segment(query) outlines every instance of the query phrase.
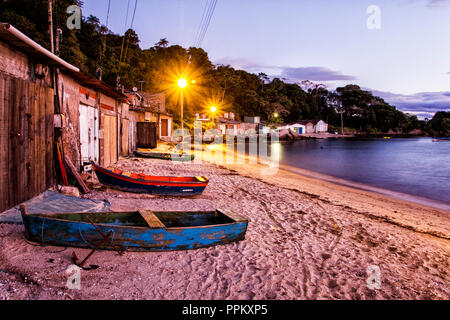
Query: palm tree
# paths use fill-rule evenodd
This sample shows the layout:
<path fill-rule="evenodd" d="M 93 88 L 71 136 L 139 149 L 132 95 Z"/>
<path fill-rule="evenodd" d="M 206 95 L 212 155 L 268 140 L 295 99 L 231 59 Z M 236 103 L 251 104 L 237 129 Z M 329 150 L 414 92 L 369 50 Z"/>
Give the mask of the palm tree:
<path fill-rule="evenodd" d="M 160 41 L 155 44 L 156 47 L 160 47 L 167 48 L 169 43 L 167 39 L 165 38 L 163 38 L 159 40 Z"/>

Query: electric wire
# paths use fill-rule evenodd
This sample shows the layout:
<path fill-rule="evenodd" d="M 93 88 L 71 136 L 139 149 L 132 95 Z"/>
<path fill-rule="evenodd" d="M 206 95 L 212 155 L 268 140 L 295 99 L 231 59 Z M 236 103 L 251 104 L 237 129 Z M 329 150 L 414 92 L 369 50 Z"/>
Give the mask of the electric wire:
<path fill-rule="evenodd" d="M 200 34 L 198 40 L 196 44 L 196 47 L 201 47 L 202 44 L 206 34 L 211 22 L 218 0 L 212 0 L 210 3 L 204 24 Z"/>
<path fill-rule="evenodd" d="M 206 0 L 205 5 L 202 16 L 202 18 L 198 27 L 194 40 L 194 46 L 196 46 L 198 42 L 198 40 L 200 36 L 201 31 L 203 27 L 204 22 L 207 14 L 210 1 L 211 0 Z"/>
<path fill-rule="evenodd" d="M 135 17 L 137 6 L 138 0 L 135 0 L 135 5 L 133 14 L 131 24 L 129 29 L 132 29 L 134 24 Z M 130 38 L 129 36 L 127 39 L 127 44 L 123 60 L 124 61 L 126 60 L 129 44 Z"/>

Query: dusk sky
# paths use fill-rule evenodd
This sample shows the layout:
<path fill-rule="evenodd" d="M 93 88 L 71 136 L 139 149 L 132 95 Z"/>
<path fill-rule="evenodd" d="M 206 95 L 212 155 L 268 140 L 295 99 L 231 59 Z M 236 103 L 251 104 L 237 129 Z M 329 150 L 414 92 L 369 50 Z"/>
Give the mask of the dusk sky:
<path fill-rule="evenodd" d="M 437 110 L 450 110 L 450 0 L 328 0 L 305 1 L 295 0 L 218 0 L 212 19 L 201 47 L 207 51 L 214 64 L 226 64 L 255 73 L 262 72 L 294 82 L 308 79 L 323 83 L 332 88 L 350 83 L 354 83 L 379 95 L 402 110 L 424 116 Z M 138 0 L 137 9 L 133 28 L 139 35 L 142 49 L 151 48 L 160 38 L 167 38 L 170 44 L 178 44 L 186 47 L 193 46 L 207 0 Z M 121 34 L 130 27 L 135 0 L 112 0 L 108 27 L 114 32 Z M 101 24 L 106 24 L 108 0 L 84 0 L 83 16 L 92 14 L 100 18 Z M 366 23 L 370 15 L 366 11 L 371 4 L 380 7 L 380 29 L 369 29 Z M 125 25 L 128 1 L 129 15 Z"/>

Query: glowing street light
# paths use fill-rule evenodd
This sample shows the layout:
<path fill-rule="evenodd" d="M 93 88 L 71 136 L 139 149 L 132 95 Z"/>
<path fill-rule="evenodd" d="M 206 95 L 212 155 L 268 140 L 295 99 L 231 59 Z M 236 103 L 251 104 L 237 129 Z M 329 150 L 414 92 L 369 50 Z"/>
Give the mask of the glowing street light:
<path fill-rule="evenodd" d="M 279 117 L 279 114 L 278 113 L 274 113 L 274 117 L 277 118 Z"/>
<path fill-rule="evenodd" d="M 182 78 L 178 80 L 178 86 L 183 89 L 184 88 L 187 86 L 187 82 L 186 79 Z"/>
<path fill-rule="evenodd" d="M 217 107 L 213 105 L 213 106 L 210 107 L 210 110 L 212 114 L 213 121 L 215 121 L 215 114 L 217 110 Z"/>

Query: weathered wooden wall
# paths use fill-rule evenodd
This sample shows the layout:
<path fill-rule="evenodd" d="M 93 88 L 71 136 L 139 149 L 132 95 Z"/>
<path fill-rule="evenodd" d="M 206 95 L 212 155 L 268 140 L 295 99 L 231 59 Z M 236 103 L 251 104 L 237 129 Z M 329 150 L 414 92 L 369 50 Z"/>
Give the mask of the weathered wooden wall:
<path fill-rule="evenodd" d="M 35 196 L 44 191 L 55 184 L 53 142 L 54 144 L 54 118 L 53 89 L 35 84 L 31 82 L 0 73 L 0 212 Z"/>

